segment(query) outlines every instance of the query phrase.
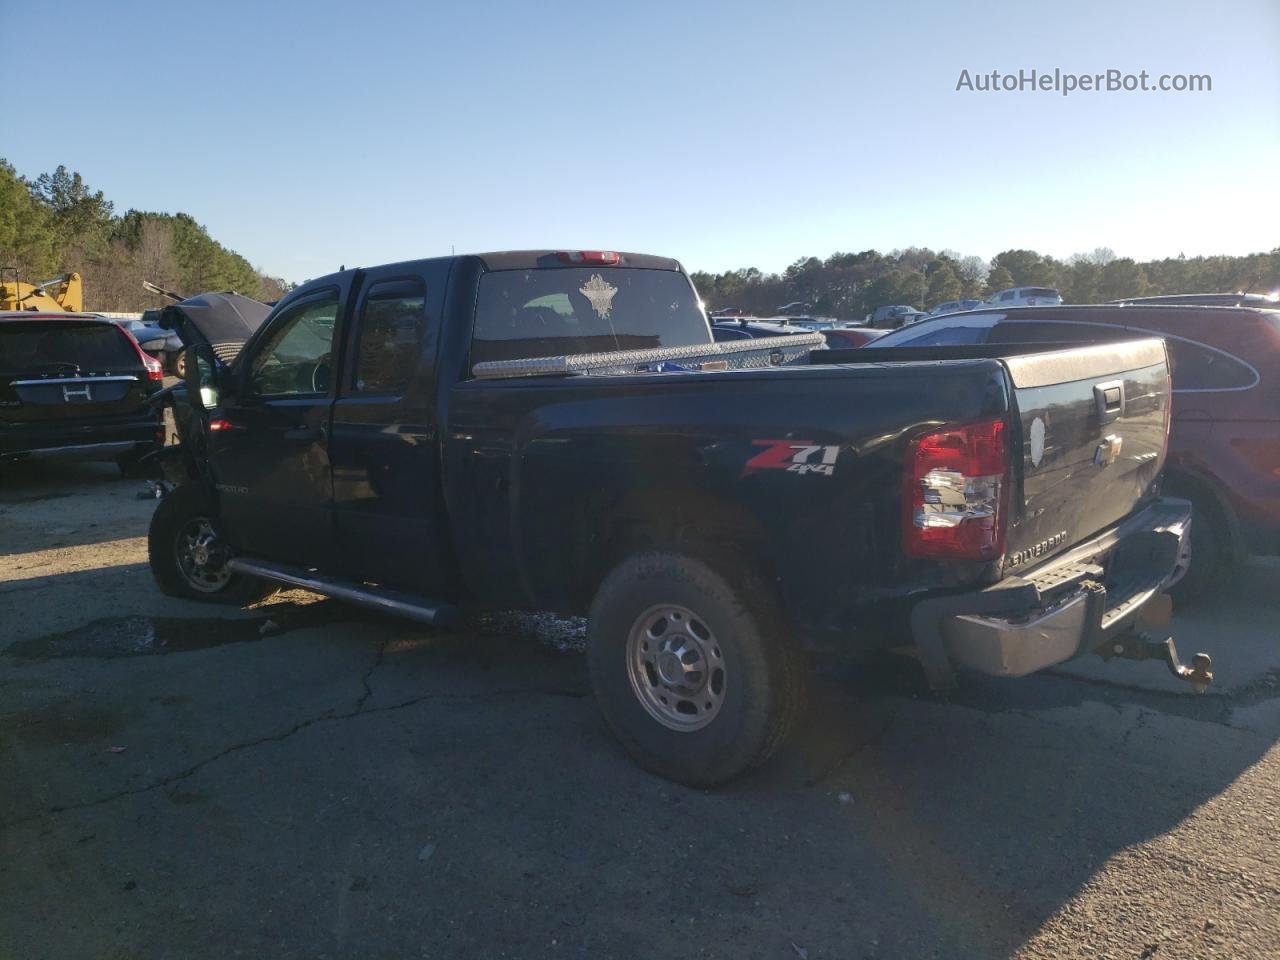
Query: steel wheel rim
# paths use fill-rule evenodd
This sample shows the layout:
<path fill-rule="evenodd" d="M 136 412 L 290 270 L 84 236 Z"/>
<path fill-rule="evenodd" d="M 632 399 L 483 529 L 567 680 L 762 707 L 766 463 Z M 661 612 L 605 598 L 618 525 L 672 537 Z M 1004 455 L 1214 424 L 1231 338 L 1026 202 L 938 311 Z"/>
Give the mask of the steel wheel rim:
<path fill-rule="evenodd" d="M 205 517 L 194 517 L 187 521 L 179 531 L 175 544 L 177 565 L 187 583 L 195 590 L 212 594 L 222 589 L 232 576 L 226 565 L 226 558 L 210 520 Z"/>
<path fill-rule="evenodd" d="M 669 729 L 685 732 L 701 729 L 713 721 L 722 708 L 726 691 L 726 668 L 721 647 L 705 620 L 693 611 L 678 604 L 657 604 L 644 611 L 634 622 L 627 639 L 626 657 L 628 676 L 633 692 L 650 716 Z"/>

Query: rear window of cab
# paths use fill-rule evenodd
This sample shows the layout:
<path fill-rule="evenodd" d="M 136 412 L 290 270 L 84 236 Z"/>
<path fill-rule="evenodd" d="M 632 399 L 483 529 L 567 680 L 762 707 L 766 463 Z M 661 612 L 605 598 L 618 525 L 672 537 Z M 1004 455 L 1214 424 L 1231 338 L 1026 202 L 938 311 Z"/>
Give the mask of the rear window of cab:
<path fill-rule="evenodd" d="M 591 266 L 587 267 L 490 271 L 480 278 L 470 363 L 707 344 L 712 342 L 711 330 L 688 278 L 679 271 Z"/>

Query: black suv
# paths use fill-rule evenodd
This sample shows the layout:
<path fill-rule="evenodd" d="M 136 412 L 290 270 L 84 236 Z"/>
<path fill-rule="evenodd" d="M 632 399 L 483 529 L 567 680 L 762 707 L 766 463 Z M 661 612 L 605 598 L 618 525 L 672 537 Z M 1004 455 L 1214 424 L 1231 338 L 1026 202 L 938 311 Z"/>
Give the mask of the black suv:
<path fill-rule="evenodd" d="M 132 336 L 113 321 L 92 315 L 15 312 L 0 314 L 0 459 L 9 460 L 37 452 L 73 449 L 116 450 L 119 467 L 129 477 L 147 472 L 141 459 L 164 441 L 163 424 L 149 399 L 162 387 L 163 372 L 158 361 L 146 355 Z"/>

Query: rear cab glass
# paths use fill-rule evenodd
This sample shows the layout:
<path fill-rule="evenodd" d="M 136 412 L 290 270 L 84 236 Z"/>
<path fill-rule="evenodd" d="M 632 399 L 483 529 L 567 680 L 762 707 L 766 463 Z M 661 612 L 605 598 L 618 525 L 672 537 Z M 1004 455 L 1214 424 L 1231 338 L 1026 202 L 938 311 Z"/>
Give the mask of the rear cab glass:
<path fill-rule="evenodd" d="M 711 331 L 693 287 L 684 273 L 668 270 L 599 266 L 489 271 L 480 278 L 470 364 L 528 358 L 699 345 L 713 342 Z"/>

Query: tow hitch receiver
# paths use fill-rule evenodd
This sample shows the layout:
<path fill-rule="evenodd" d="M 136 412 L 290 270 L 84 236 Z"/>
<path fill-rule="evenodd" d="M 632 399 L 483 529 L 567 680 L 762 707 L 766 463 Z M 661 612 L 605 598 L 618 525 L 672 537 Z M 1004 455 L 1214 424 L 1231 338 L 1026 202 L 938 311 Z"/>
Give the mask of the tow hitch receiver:
<path fill-rule="evenodd" d="M 1159 659 L 1164 661 L 1173 675 L 1189 682 L 1194 693 L 1203 695 L 1213 680 L 1212 659 L 1208 654 L 1203 652 L 1193 655 L 1191 667 L 1181 664 L 1173 637 L 1168 636 L 1161 640 L 1154 639 L 1146 633 L 1133 631 L 1100 648 L 1098 652 L 1106 659 L 1113 657 L 1134 660 Z"/>

